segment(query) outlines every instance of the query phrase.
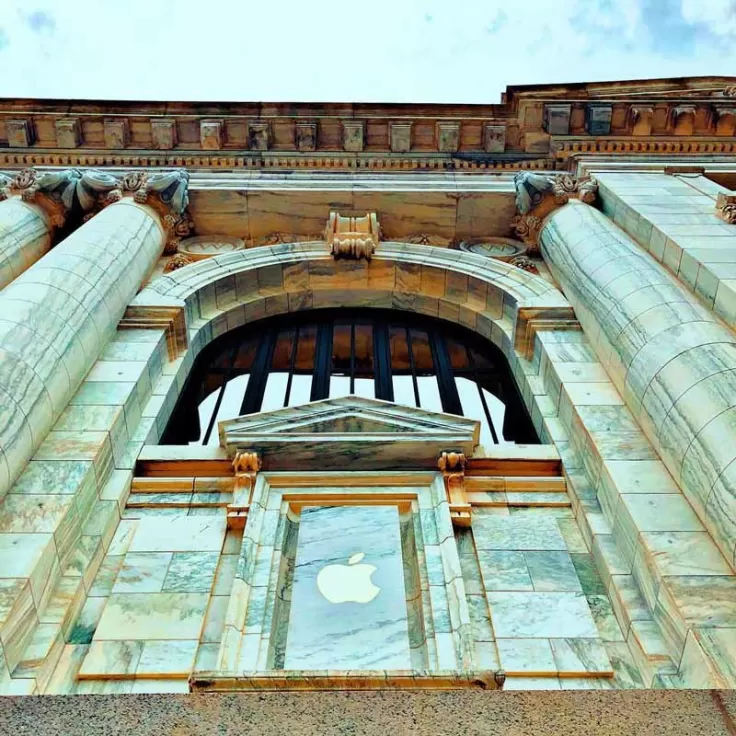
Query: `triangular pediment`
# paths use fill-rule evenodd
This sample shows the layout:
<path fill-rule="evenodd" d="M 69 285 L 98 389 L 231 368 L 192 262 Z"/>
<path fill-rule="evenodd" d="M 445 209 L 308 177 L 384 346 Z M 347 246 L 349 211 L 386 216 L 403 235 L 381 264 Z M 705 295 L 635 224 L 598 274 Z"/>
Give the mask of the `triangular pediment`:
<path fill-rule="evenodd" d="M 434 467 L 439 453 L 446 450 L 458 450 L 470 457 L 479 439 L 479 422 L 468 418 L 403 406 L 391 402 L 352 396 L 313 402 L 299 406 L 235 418 L 219 423 L 220 443 L 232 458 L 239 451 L 257 451 L 261 456 L 264 469 L 295 470 L 312 468 L 373 469 Z"/>

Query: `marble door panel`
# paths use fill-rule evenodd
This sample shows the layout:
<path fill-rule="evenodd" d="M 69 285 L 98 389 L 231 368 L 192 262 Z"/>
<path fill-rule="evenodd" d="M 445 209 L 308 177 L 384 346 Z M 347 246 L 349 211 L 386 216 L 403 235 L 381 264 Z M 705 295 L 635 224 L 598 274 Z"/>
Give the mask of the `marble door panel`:
<path fill-rule="evenodd" d="M 303 476 L 296 481 L 288 474 L 260 474 L 250 507 L 218 661 L 218 671 L 261 672 L 271 670 L 450 670 L 471 668 L 474 663 L 473 638 L 453 530 L 441 478 L 425 473 L 400 485 L 394 475 L 390 485 L 381 485 L 381 473 L 360 485 L 348 486 L 351 473 L 344 474 L 344 487 L 328 475 L 307 485 Z"/>
<path fill-rule="evenodd" d="M 309 506 L 301 510 L 284 665 L 285 669 L 410 669 L 408 620 L 403 571 L 399 514 L 397 506 Z"/>

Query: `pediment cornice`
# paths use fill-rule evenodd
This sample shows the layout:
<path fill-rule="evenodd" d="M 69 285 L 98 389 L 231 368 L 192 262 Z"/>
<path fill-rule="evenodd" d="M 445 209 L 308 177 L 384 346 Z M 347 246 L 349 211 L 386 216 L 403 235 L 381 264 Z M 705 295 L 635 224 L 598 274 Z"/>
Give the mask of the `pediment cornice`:
<path fill-rule="evenodd" d="M 479 440 L 479 422 L 464 417 L 432 412 L 379 400 L 349 396 L 336 399 L 330 399 L 253 415 L 243 416 L 219 423 L 220 443 L 231 459 L 242 452 L 256 452 L 260 458 L 264 470 L 349 470 L 416 469 L 436 469 L 438 456 L 445 451 L 457 451 L 470 458 Z"/>

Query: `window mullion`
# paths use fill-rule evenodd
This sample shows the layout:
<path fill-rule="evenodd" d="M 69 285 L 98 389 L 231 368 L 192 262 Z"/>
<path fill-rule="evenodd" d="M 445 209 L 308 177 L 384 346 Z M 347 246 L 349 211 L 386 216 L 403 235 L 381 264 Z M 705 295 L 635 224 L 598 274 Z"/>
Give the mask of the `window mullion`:
<path fill-rule="evenodd" d="M 452 367 L 444 340 L 436 330 L 429 330 L 428 336 L 438 383 L 443 410 L 448 413 L 463 416 L 462 407 L 453 374 Z"/>
<path fill-rule="evenodd" d="M 325 399 L 329 396 L 332 356 L 333 334 L 333 321 L 319 324 L 317 331 L 312 383 L 310 401 Z"/>
<path fill-rule="evenodd" d="M 374 367 L 376 387 L 376 398 L 394 402 L 394 395 L 392 378 L 390 345 L 388 327 L 386 323 L 379 323 L 373 322 L 373 329 L 374 355 Z"/>

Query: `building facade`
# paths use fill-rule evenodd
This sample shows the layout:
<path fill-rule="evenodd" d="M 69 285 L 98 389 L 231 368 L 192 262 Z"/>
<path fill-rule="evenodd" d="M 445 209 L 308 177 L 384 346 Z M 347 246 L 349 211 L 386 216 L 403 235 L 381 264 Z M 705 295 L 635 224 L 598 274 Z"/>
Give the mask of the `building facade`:
<path fill-rule="evenodd" d="M 6 100 L 0 104 L 0 690 L 5 695 L 144 694 L 319 691 L 324 698 L 347 692 L 499 697 L 488 690 L 734 690 L 736 681 L 736 78 L 709 78 L 509 88 L 499 105 L 152 104 Z M 735 701 L 715 692 L 697 716 L 717 707 L 725 725 Z M 34 710 L 18 701 L 18 718 Z"/>

